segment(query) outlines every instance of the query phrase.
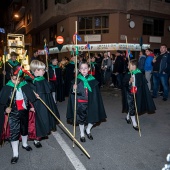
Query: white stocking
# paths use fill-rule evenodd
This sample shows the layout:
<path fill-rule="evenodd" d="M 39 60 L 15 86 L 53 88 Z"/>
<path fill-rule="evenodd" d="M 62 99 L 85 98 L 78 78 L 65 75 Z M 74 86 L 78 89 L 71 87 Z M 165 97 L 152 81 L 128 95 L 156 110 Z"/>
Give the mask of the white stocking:
<path fill-rule="evenodd" d="M 18 157 L 19 153 L 18 155 L 18 150 L 19 140 L 15 141 L 11 141 L 11 144 L 13 152 L 13 157 Z"/>

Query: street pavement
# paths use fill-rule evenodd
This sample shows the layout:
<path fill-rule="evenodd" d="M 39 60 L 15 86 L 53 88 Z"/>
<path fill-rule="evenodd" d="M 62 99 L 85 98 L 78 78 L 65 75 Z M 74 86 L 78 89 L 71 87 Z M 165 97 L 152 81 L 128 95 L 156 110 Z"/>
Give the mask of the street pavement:
<path fill-rule="evenodd" d="M 38 149 L 34 147 L 33 142 L 29 140 L 29 143 L 33 150 L 29 152 L 23 150 L 20 143 L 19 154 L 19 160 L 17 164 L 11 166 L 10 162 L 12 155 L 12 150 L 9 143 L 7 141 L 0 150 L 0 170 L 76 170 L 130 170 L 161 170 L 165 163 L 167 154 L 170 153 L 170 108 L 169 110 L 170 100 L 163 102 L 161 96 L 154 100 L 157 107 L 156 114 L 150 115 L 146 114 L 139 117 L 142 137 L 140 137 L 138 132 L 133 129 L 131 124 L 127 124 L 125 120 L 125 114 L 121 113 L 121 92 L 112 88 L 103 88 L 101 91 L 107 115 L 107 121 L 96 125 L 91 132 L 95 140 L 90 141 L 86 136 L 86 143 L 81 143 L 90 155 L 90 160 L 77 145 L 73 148 L 73 143 L 69 136 L 66 134 L 61 125 L 57 126 L 57 132 L 53 132 L 49 137 L 41 142 L 43 147 Z M 73 133 L 73 126 L 66 123 L 66 119 L 67 99 L 66 102 L 58 103 L 58 107 L 61 116 L 61 120 L 68 129 Z M 79 142 L 79 129 L 77 126 L 76 131 L 76 138 Z"/>

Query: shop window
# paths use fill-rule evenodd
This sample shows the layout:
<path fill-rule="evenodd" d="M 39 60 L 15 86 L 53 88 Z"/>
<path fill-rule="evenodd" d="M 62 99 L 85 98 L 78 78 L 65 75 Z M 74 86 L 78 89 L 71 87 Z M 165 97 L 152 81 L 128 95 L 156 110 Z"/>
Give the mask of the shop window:
<path fill-rule="evenodd" d="M 144 18 L 143 23 L 143 35 L 148 35 L 159 36 L 163 36 L 164 34 L 164 21 L 163 19 L 149 18 Z"/>
<path fill-rule="evenodd" d="M 78 22 L 79 34 L 102 34 L 109 33 L 109 16 L 96 16 L 84 17 L 82 16 L 78 18 L 79 24 Z"/>

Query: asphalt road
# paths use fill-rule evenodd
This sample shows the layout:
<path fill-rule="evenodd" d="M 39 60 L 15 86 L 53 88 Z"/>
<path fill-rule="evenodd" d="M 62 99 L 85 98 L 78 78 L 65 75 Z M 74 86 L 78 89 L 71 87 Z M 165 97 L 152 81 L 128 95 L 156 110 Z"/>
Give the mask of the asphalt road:
<path fill-rule="evenodd" d="M 22 149 L 20 143 L 19 160 L 17 164 L 11 166 L 10 162 L 12 155 L 12 150 L 8 141 L 0 150 L 0 170 L 76 170 L 85 170 L 83 169 L 92 170 L 161 170 L 166 162 L 166 156 L 170 151 L 170 111 L 169 107 L 170 103 L 170 98 L 168 101 L 164 102 L 161 97 L 154 100 L 156 104 L 157 108 L 156 114 L 150 115 L 145 114 L 139 117 L 142 136 L 140 138 L 137 131 L 133 130 L 132 125 L 127 124 L 125 120 L 125 114 L 121 114 L 121 98 L 120 91 L 111 88 L 107 89 L 105 88 L 101 90 L 107 115 L 107 121 L 95 126 L 92 130 L 92 134 L 94 138 L 93 142 L 86 138 L 86 143 L 81 143 L 90 155 L 90 159 L 76 146 L 72 147 L 73 143 L 66 133 L 62 130 L 61 125 L 59 125 L 56 132 L 49 136 L 49 139 L 43 140 L 42 143 L 43 147 L 39 149 L 35 148 L 32 141 L 29 142 L 33 149 L 30 153 Z M 66 123 L 66 118 L 67 98 L 66 101 L 58 104 L 59 109 L 62 121 L 69 130 L 73 133 L 73 127 Z M 79 129 L 77 126 L 76 131 L 76 137 L 79 142 Z"/>

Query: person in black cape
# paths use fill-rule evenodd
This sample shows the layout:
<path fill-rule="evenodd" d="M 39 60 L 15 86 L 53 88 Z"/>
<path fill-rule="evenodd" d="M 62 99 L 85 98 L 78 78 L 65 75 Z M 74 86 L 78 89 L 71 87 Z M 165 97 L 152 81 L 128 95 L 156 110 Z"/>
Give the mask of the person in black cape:
<path fill-rule="evenodd" d="M 64 72 L 65 71 L 64 75 L 65 75 L 64 79 L 65 89 L 65 95 L 66 97 L 70 95 L 69 94 L 71 86 L 71 82 L 75 77 L 75 71 L 74 73 L 75 65 L 75 61 L 74 63 L 75 59 L 75 56 L 72 56 L 70 60 L 69 65 L 68 63 L 65 67 L 65 68 Z"/>
<path fill-rule="evenodd" d="M 35 103 L 34 102 L 36 101 L 36 97 L 32 90 L 31 89 L 25 81 L 22 81 L 22 76 L 23 76 L 22 72 L 19 72 L 20 68 L 21 67 L 16 67 L 11 70 L 11 79 L 2 89 L 0 93 L 0 140 L 4 140 L 8 138 L 10 140 L 13 152 L 13 156 L 11 160 L 12 165 L 13 164 L 17 163 L 19 156 L 18 150 L 19 144 L 19 139 L 21 134 L 22 144 L 22 148 L 28 151 L 30 151 L 33 149 L 28 145 L 27 141 L 28 135 L 28 115 L 30 108 L 29 102 Z M 13 90 L 15 86 L 16 83 L 16 89 L 12 103 L 10 108 L 11 97 L 12 99 Z M 18 80 L 17 82 L 17 75 L 20 74 Z M 9 118 L 8 116 L 7 114 L 9 114 Z"/>
<path fill-rule="evenodd" d="M 3 68 L 4 72 L 3 70 L 3 74 L 5 75 L 5 80 L 6 84 L 10 79 L 11 81 L 10 73 L 11 75 L 11 69 L 13 68 L 21 65 L 17 60 L 17 58 L 18 54 L 14 52 L 11 52 L 10 56 L 11 58 L 6 62 L 5 63 L 5 70 L 4 70 L 4 65 Z"/>
<path fill-rule="evenodd" d="M 50 84 L 52 88 L 52 95 L 54 99 L 55 102 L 59 101 L 60 102 L 64 101 L 65 100 L 64 89 L 64 85 L 62 75 L 62 70 L 63 69 L 59 68 L 58 64 L 58 60 L 57 58 L 53 58 L 51 62 L 52 62 L 49 66 L 49 76 Z"/>
<path fill-rule="evenodd" d="M 59 119 L 60 117 L 58 110 L 51 93 L 51 88 L 48 81 L 43 77 L 43 76 L 45 72 L 45 64 L 42 62 L 37 60 L 33 60 L 30 64 L 30 68 L 34 76 L 34 79 L 32 80 L 32 84 L 30 84 L 32 88 L 46 104 L 54 113 Z M 36 100 L 36 101 L 34 104 L 35 112 L 36 130 L 36 136 L 42 138 L 42 137 L 46 137 L 52 131 L 56 130 L 56 125 L 57 121 L 56 120 L 49 110 L 46 107 L 40 100 Z M 34 144 L 35 146 L 40 143 L 38 140 L 34 140 Z"/>
<path fill-rule="evenodd" d="M 123 81 L 122 100 L 122 104 L 123 108 L 122 111 L 123 113 L 127 113 L 126 120 L 128 124 L 130 124 L 132 120 L 133 127 L 135 130 L 139 130 L 139 127 L 137 126 L 135 114 L 136 113 L 134 99 L 134 92 L 136 97 L 137 110 L 139 115 L 146 113 L 150 114 L 155 113 L 156 108 L 153 100 L 147 85 L 147 82 L 144 76 L 140 70 L 138 69 L 137 68 L 137 60 L 133 59 L 134 60 L 131 60 L 129 64 L 129 68 L 130 72 L 126 74 L 125 75 Z M 132 78 L 131 76 L 132 73 Z"/>
<path fill-rule="evenodd" d="M 92 75 L 88 75 L 89 68 L 87 62 L 83 63 L 83 61 L 80 65 L 79 70 L 80 74 L 78 74 L 77 80 L 77 84 L 76 86 L 72 80 L 72 87 L 70 91 L 70 94 L 68 102 L 67 111 L 67 121 L 73 123 L 74 115 L 74 102 L 75 94 L 74 92 L 77 87 L 77 114 L 76 121 L 78 125 L 79 123 L 80 133 L 80 139 L 81 143 L 86 141 L 84 133 L 86 133 L 87 137 L 91 140 L 93 140 L 93 136 L 91 134 L 91 129 L 95 123 L 100 122 L 106 119 L 106 115 L 101 95 L 99 90 L 98 83 Z M 86 130 L 84 130 L 85 128 L 85 124 L 88 124 Z"/>

